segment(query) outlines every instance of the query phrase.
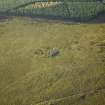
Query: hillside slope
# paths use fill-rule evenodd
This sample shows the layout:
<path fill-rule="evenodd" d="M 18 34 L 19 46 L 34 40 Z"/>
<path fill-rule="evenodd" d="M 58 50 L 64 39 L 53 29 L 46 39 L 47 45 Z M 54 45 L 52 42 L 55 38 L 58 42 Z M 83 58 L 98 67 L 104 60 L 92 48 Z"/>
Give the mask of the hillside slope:
<path fill-rule="evenodd" d="M 77 24 L 73 25 L 61 23 L 43 22 L 37 21 L 33 21 L 26 18 L 22 19 L 22 18 L 15 19 L 3 22 L 0 22 L 0 105 L 105 105 L 105 57 L 104 59 L 105 51 L 105 24 Z M 48 57 L 48 51 L 54 48 L 59 49 L 60 53 L 57 57 Z"/>
<path fill-rule="evenodd" d="M 0 3 L 0 15 L 4 13 L 7 15 L 11 15 L 12 13 L 12 15 L 25 16 L 27 15 L 34 16 L 34 17 L 39 15 L 43 17 L 46 16 L 56 17 L 63 18 L 61 17 L 66 18 L 77 20 L 83 21 L 85 20 L 89 20 L 96 17 L 99 13 L 105 11 L 105 7 L 104 3 L 96 0 L 83 0 L 85 1 L 81 0 L 56 0 L 52 2 L 53 1 L 41 0 L 21 0 L 23 1 L 19 0 L 18 1 L 16 0 L 3 0 L 3 1 L 1 0 Z"/>

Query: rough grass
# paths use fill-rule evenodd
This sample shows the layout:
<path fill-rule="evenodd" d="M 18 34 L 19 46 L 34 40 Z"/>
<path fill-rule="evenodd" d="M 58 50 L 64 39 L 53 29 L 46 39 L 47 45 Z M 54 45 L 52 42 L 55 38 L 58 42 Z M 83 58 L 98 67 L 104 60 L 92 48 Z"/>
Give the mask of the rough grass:
<path fill-rule="evenodd" d="M 104 43 L 105 37 L 105 24 L 76 24 L 78 25 L 59 23 L 45 22 L 35 21 L 25 18 L 24 19 L 20 18 L 15 19 L 3 22 L 0 22 L 0 105 L 105 105 L 105 70 L 104 66 L 105 66 L 104 56 L 105 52 L 104 48 L 105 42 Z M 55 48 L 60 50 L 60 55 L 52 58 L 49 58 L 47 54 L 50 49 Z M 42 51 L 43 53 L 39 52 Z"/>

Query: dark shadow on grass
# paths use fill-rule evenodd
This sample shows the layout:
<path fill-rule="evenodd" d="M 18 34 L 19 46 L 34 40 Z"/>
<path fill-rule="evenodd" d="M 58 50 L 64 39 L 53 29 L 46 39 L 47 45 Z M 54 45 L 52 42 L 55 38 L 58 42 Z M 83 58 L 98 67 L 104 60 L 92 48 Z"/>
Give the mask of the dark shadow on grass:
<path fill-rule="evenodd" d="M 0 12 L 0 22 L 3 21 L 9 20 L 13 18 L 14 17 L 26 17 L 30 18 L 35 21 L 38 21 L 43 22 L 41 21 L 48 22 L 59 22 L 63 23 L 61 22 L 68 24 L 77 24 L 81 23 L 90 24 L 94 24 L 105 23 L 105 11 L 104 11 L 100 13 L 96 16 L 91 17 L 93 18 L 87 19 L 73 18 L 67 18 L 58 16 L 54 16 L 42 15 L 37 15 L 29 13 L 24 14 L 20 13 L 16 14 L 18 13 L 13 12 L 7 13 L 9 12 Z"/>

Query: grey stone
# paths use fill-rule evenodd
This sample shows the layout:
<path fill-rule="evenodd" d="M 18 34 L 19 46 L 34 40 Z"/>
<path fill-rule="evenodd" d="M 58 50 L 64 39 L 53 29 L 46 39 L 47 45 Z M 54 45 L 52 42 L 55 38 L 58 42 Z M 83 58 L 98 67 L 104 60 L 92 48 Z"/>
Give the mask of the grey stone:
<path fill-rule="evenodd" d="M 60 53 L 58 49 L 53 48 L 53 49 L 48 52 L 48 57 L 54 57 L 58 55 Z"/>

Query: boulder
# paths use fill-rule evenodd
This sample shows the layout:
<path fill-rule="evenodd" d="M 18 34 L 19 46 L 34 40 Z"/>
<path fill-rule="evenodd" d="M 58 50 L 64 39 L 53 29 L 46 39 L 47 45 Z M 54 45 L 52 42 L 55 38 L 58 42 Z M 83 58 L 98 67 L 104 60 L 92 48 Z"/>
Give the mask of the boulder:
<path fill-rule="evenodd" d="M 53 49 L 48 52 L 48 57 L 54 57 L 58 55 L 60 53 L 58 49 L 53 48 Z"/>

